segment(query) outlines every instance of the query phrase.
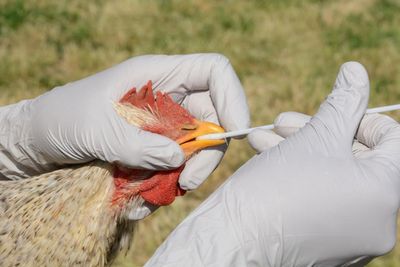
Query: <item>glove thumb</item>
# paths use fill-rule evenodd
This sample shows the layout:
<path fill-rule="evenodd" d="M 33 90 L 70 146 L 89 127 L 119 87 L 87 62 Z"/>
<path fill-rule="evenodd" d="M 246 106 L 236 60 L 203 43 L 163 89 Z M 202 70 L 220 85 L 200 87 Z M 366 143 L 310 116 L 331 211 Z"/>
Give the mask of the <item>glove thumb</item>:
<path fill-rule="evenodd" d="M 183 164 L 185 159 L 183 151 L 177 143 L 170 139 L 163 136 L 142 130 L 129 124 L 117 115 L 110 123 L 112 125 L 103 130 L 108 132 L 99 138 L 102 142 L 100 149 L 103 153 L 98 158 L 102 159 L 109 162 L 114 162 L 126 167 L 154 170 L 163 170 L 176 168 Z"/>
<path fill-rule="evenodd" d="M 365 69 L 360 63 L 354 62 L 346 62 L 341 67 L 331 94 L 327 98 L 320 107 L 318 112 L 304 128 L 300 132 L 303 136 L 307 136 L 312 147 L 317 150 L 321 149 L 326 152 L 336 154 L 340 151 L 348 151 L 350 155 L 353 140 L 360 121 L 365 113 L 367 107 L 369 94 L 369 82 L 368 75 Z"/>

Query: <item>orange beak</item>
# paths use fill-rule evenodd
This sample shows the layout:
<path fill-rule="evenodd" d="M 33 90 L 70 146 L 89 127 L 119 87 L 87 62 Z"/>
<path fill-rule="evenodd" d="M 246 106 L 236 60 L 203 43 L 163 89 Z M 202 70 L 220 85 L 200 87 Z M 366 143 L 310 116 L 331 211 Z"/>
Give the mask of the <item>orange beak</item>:
<path fill-rule="evenodd" d="M 185 126 L 181 129 L 187 130 L 189 132 L 175 141 L 180 145 L 184 152 L 187 158 L 191 156 L 194 153 L 202 149 L 209 147 L 220 145 L 225 143 L 225 140 L 196 140 L 197 137 L 208 134 L 217 133 L 222 133 L 226 131 L 223 128 L 215 124 L 210 122 L 200 121 L 195 120 L 195 124 L 193 125 Z"/>

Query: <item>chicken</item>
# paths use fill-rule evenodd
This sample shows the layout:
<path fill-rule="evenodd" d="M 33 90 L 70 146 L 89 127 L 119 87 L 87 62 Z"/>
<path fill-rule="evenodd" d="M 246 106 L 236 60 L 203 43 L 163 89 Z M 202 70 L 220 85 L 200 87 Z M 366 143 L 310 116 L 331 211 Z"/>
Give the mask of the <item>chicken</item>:
<path fill-rule="evenodd" d="M 118 251 L 128 249 L 132 239 L 135 222 L 128 220 L 128 213 L 146 201 L 155 205 L 167 205 L 173 202 L 176 196 L 185 193 L 178 187 L 178 179 L 183 167 L 168 171 L 131 170 L 121 166 L 100 161 L 94 161 L 90 163 L 61 169 L 24 180 L 0 182 L 0 266 L 104 266 L 110 264 Z M 195 140 L 196 136 L 224 131 L 220 126 L 207 122 L 201 122 L 197 120 L 167 95 L 159 92 L 154 97 L 150 80 L 137 94 L 135 88 L 129 91 L 115 106 L 116 112 L 131 124 L 144 130 L 166 136 L 176 141 L 182 147 L 187 160 L 200 149 L 221 144 L 222 140 Z"/>

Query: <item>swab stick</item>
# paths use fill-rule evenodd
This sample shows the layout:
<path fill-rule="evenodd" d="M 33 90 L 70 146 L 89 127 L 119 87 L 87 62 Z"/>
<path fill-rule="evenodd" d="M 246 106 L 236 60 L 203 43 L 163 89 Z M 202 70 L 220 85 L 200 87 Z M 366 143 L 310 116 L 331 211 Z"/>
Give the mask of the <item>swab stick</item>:
<path fill-rule="evenodd" d="M 274 128 L 274 124 L 270 124 L 268 125 L 258 126 L 256 127 L 240 130 L 233 131 L 229 132 L 213 134 L 204 135 L 196 138 L 196 140 L 214 140 L 223 139 L 240 136 L 245 136 L 255 129 L 270 130 Z M 368 109 L 366 110 L 366 114 L 377 113 L 387 112 L 390 111 L 399 110 L 400 108 L 400 104 L 396 104 L 394 105 L 390 105 L 384 106 Z"/>

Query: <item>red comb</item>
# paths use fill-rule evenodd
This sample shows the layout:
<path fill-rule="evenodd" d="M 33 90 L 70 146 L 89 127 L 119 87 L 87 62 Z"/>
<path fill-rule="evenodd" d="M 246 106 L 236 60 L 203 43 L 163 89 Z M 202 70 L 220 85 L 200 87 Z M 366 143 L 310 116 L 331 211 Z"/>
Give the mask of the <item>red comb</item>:
<path fill-rule="evenodd" d="M 128 103 L 133 105 L 139 108 L 145 108 L 149 106 L 149 107 L 154 108 L 155 106 L 155 100 L 152 87 L 152 82 L 148 81 L 146 85 L 142 87 L 138 94 L 135 87 L 130 90 L 121 98 L 120 103 Z"/>

